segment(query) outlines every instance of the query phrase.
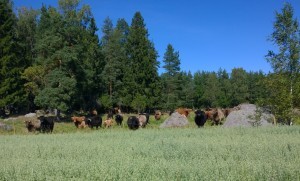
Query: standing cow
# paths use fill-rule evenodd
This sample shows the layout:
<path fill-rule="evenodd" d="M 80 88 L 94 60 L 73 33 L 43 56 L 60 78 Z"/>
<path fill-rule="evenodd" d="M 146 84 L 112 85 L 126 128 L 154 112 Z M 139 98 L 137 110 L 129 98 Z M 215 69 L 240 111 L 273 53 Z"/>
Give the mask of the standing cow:
<path fill-rule="evenodd" d="M 207 119 L 207 117 L 204 111 L 200 110 L 196 110 L 195 113 L 195 122 L 196 124 L 199 128 L 204 126 L 205 123 Z"/>
<path fill-rule="evenodd" d="M 117 125 L 121 126 L 122 125 L 123 117 L 121 114 L 117 114 L 115 117 L 115 122 L 116 120 Z"/>
<path fill-rule="evenodd" d="M 46 133 L 52 133 L 54 126 L 54 121 L 58 119 L 54 116 L 44 117 L 46 116 L 41 116 L 38 118 L 40 121 L 41 128 L 40 126 L 40 128 L 41 132 Z"/>
<path fill-rule="evenodd" d="M 100 128 L 102 125 L 102 118 L 98 115 L 96 115 L 92 117 L 86 119 L 86 121 L 85 121 L 88 126 L 92 129 L 94 128 L 92 127 L 96 127 L 97 130 L 99 126 Z"/>

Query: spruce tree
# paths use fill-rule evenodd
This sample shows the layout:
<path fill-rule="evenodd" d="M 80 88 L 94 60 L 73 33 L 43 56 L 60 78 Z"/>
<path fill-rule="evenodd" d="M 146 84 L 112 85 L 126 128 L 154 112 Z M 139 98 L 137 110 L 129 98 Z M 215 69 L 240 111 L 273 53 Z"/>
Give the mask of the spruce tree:
<path fill-rule="evenodd" d="M 164 63 L 163 68 L 165 69 L 165 73 L 162 75 L 164 83 L 164 96 L 162 96 L 166 99 L 165 102 L 165 108 L 170 110 L 174 109 L 179 106 L 182 106 L 180 102 L 179 103 L 180 98 L 181 88 L 181 83 L 180 78 L 182 78 L 180 74 L 180 64 L 179 53 L 178 51 L 176 52 L 171 44 L 168 44 L 164 57 L 163 61 Z"/>
<path fill-rule="evenodd" d="M 159 77 L 157 71 L 159 64 L 157 60 L 157 53 L 152 42 L 148 38 L 149 35 L 144 23 L 144 20 L 140 12 L 136 12 L 132 20 L 128 36 L 126 47 L 126 52 L 128 59 L 126 64 L 126 68 L 123 83 L 127 86 L 124 90 L 126 100 L 128 105 L 131 105 L 131 102 L 139 95 L 143 95 L 147 98 L 146 107 L 150 107 L 156 104 L 159 100 L 159 96 L 158 92 L 159 86 Z"/>

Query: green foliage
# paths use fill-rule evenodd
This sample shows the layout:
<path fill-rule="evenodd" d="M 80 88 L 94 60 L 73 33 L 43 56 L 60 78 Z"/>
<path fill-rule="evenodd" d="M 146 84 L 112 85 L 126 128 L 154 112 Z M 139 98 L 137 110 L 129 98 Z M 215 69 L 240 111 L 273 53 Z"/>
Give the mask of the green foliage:
<path fill-rule="evenodd" d="M 225 107 L 229 107 L 231 106 L 231 102 L 230 95 L 232 93 L 232 89 L 229 75 L 226 70 L 219 69 L 218 73 L 217 73 L 219 84 L 219 89 L 220 91 L 218 97 L 218 106 L 225 108 Z"/>
<path fill-rule="evenodd" d="M 300 93 L 299 59 L 300 43 L 299 22 L 294 18 L 293 9 L 290 4 L 285 4 L 281 13 L 276 12 L 276 19 L 270 40 L 278 46 L 278 54 L 270 50 L 267 59 L 277 75 L 265 75 L 261 72 L 247 72 L 241 68 L 235 68 L 229 73 L 221 69 L 217 72 L 197 72 L 193 75 L 189 72 L 180 71 L 180 63 L 179 52 L 174 50 L 172 45 L 168 44 L 163 59 L 165 72 L 159 77 L 158 72 L 159 62 L 157 61 L 158 55 L 154 45 L 149 39 L 149 34 L 142 16 L 140 12 L 135 12 L 130 27 L 124 19 L 119 19 L 114 28 L 112 20 L 107 17 L 101 29 L 103 36 L 99 38 L 97 25 L 89 6 L 84 4 L 79 0 L 59 0 L 57 8 L 44 5 L 40 10 L 19 8 L 17 18 L 13 12 L 10 0 L 1 0 L 0 5 L 0 49 L 1 53 L 0 62 L 0 108 L 10 104 L 20 107 L 25 110 L 36 102 L 42 108 L 80 109 L 87 110 L 95 107 L 99 108 L 99 97 L 105 109 L 114 106 L 118 106 L 130 111 L 134 109 L 138 111 L 158 109 L 172 110 L 180 106 L 192 108 L 217 107 L 232 107 L 244 102 L 255 103 L 271 106 L 276 115 L 286 120 L 291 118 L 290 112 L 295 107 L 300 107 Z M 67 86 L 59 87 L 60 82 Z"/>
<path fill-rule="evenodd" d="M 125 64 L 123 84 L 127 86 L 122 90 L 122 95 L 129 101 L 125 103 L 129 106 L 134 98 L 139 94 L 141 95 L 145 95 L 149 101 L 147 101 L 147 106 L 150 107 L 154 106 L 159 100 L 157 95 L 159 88 L 159 78 L 157 70 L 159 65 L 157 58 L 157 53 L 154 47 L 153 43 L 148 40 L 148 32 L 145 26 L 143 17 L 140 12 L 136 12 L 132 20 L 127 39 L 126 48 L 126 54 L 128 58 Z M 130 93 L 134 97 L 130 98 Z"/>
<path fill-rule="evenodd" d="M 73 102 L 74 97 L 76 89 L 76 81 L 73 77 L 68 77 L 63 71 L 56 69 L 54 70 L 45 77 L 47 81 L 45 84 L 45 88 L 41 90 L 35 99 L 35 103 L 39 106 L 43 107 L 44 108 L 49 108 L 54 109 L 56 108 L 60 110 L 65 111 L 69 109 Z"/>
<path fill-rule="evenodd" d="M 104 109 L 107 110 L 111 109 L 113 106 L 112 100 L 110 96 L 108 95 L 102 95 L 100 98 L 100 102 Z"/>
<path fill-rule="evenodd" d="M 132 107 L 139 113 L 144 112 L 145 109 L 147 105 L 147 100 L 146 96 L 138 94 L 137 94 L 135 98 L 133 100 L 131 104 Z"/>
<path fill-rule="evenodd" d="M 269 74 L 267 78 L 265 79 L 264 83 L 267 88 L 267 92 L 268 96 L 263 100 L 263 104 L 266 106 L 271 106 L 272 113 L 274 114 L 277 120 L 284 123 L 288 123 L 290 121 L 291 117 L 291 113 L 290 102 L 292 98 L 290 93 L 289 84 L 287 80 L 288 76 L 283 74 L 273 73 L 274 74 Z"/>
<path fill-rule="evenodd" d="M 21 107 L 25 102 L 25 92 L 23 88 L 24 83 L 20 75 L 22 71 L 26 68 L 26 64 L 23 58 L 19 48 L 20 48 L 17 43 L 16 30 L 15 31 L 17 21 L 16 17 L 12 9 L 12 5 L 10 0 L 2 0 L 0 3 L 0 53 L 1 51 L 0 58 L 0 108 L 1 108 L 9 104 L 17 107 Z"/>
<path fill-rule="evenodd" d="M 237 104 L 243 103 L 247 101 L 249 96 L 249 92 L 247 81 L 247 75 L 246 71 L 242 68 L 235 68 L 232 70 L 231 77 L 231 84 L 232 88 L 231 99 L 231 105 L 234 106 L 239 105 Z"/>
<path fill-rule="evenodd" d="M 177 106 L 182 106 L 180 102 L 180 97 L 182 81 L 179 79 L 181 78 L 180 71 L 180 65 L 179 52 L 174 50 L 173 46 L 170 44 L 168 44 L 164 57 L 163 61 L 164 63 L 163 68 L 165 69 L 165 73 L 163 75 L 162 73 L 164 89 L 163 94 L 165 106 L 164 108 L 167 110 L 174 110 Z"/>
<path fill-rule="evenodd" d="M 267 82 L 271 86 L 269 91 L 269 95 L 266 99 L 265 102 L 270 104 L 277 118 L 285 120 L 284 122 L 289 122 L 292 118 L 291 113 L 294 107 L 298 102 L 299 98 L 295 90 L 299 90 L 297 80 L 299 80 L 300 66 L 300 37 L 299 22 L 294 17 L 293 7 L 288 3 L 286 3 L 283 8 L 281 13 L 276 12 L 276 20 L 274 23 L 274 31 L 271 36 L 270 40 L 278 46 L 279 53 L 276 53 L 270 50 L 266 57 L 268 61 L 271 65 L 274 71 L 274 75 L 269 75 Z M 272 97 L 275 100 L 271 100 Z"/>
<path fill-rule="evenodd" d="M 45 71 L 43 66 L 37 65 L 39 66 L 32 66 L 27 68 L 22 74 L 22 78 L 26 80 L 27 81 L 24 85 L 27 92 L 28 93 L 32 93 L 30 94 L 36 95 L 38 94 L 39 88 L 45 85 L 44 81 Z"/>

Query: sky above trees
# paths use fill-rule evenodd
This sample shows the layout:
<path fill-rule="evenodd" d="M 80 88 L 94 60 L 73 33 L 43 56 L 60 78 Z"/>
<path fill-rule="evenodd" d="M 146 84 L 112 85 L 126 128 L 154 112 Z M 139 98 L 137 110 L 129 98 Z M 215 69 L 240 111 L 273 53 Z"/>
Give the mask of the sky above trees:
<path fill-rule="evenodd" d="M 157 50 L 159 55 L 158 59 L 161 63 L 160 73 L 164 72 L 162 60 L 168 44 L 172 44 L 175 50 L 179 52 L 181 64 L 181 70 L 194 72 L 199 71 L 216 71 L 220 68 L 230 71 L 234 68 L 243 68 L 248 71 L 257 71 L 261 70 L 267 74 L 271 69 L 271 65 L 266 61 L 265 57 L 269 49 L 276 49 L 268 39 L 273 29 L 273 23 L 275 20 L 275 11 L 281 11 L 285 2 L 290 2 L 294 9 L 294 15 L 298 20 L 300 17 L 300 6 L 298 0 L 291 0 L 287 1 L 281 0 L 276 1 L 272 0 L 248 0 L 246 1 L 234 0 L 223 1 L 219 0 L 207 0 L 201 1 L 193 0 L 189 1 L 179 0 L 169 0 L 156 2 L 151 0 L 136 1 L 124 0 L 120 1 L 116 0 L 103 0 L 99 1 L 87 0 L 83 0 L 82 2 L 91 6 L 92 11 L 99 29 L 101 28 L 106 17 L 112 18 L 114 26 L 119 18 L 123 18 L 130 23 L 136 10 L 141 12 L 148 30 L 150 40 L 154 42 L 155 49 Z M 57 6 L 58 0 L 48 0 L 34 1 L 14 0 L 14 5 L 16 9 L 22 6 L 31 7 L 35 9 L 40 8 L 42 4 L 48 5 Z M 102 35 L 101 31 L 98 32 L 100 39 Z"/>

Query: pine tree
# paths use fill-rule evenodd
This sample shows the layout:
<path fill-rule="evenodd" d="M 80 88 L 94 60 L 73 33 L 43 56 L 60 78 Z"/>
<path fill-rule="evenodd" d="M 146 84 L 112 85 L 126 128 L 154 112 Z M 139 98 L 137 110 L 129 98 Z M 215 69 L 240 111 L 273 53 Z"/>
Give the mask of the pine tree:
<path fill-rule="evenodd" d="M 24 90 L 23 86 L 24 82 L 21 78 L 21 74 L 27 65 L 22 57 L 17 40 L 16 34 L 15 30 L 17 21 L 16 17 L 12 9 L 12 4 L 10 0 L 1 0 L 0 3 L 0 109 L 8 105 L 12 105 L 16 107 L 21 107 L 24 103 L 26 99 Z"/>

